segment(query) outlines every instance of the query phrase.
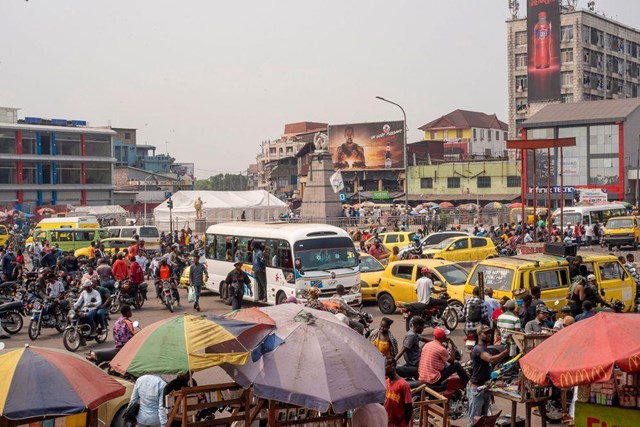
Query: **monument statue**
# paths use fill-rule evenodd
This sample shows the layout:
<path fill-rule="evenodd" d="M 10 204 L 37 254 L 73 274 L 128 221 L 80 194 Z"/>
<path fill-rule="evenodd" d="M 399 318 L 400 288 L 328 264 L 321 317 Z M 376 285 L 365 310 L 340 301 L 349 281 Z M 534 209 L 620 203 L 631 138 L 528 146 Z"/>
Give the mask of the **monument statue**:
<path fill-rule="evenodd" d="M 317 132 L 314 136 L 314 143 L 316 151 L 327 151 L 329 143 L 328 137 L 325 133 Z"/>
<path fill-rule="evenodd" d="M 193 203 L 196 213 L 196 219 L 203 219 L 203 205 L 207 202 L 203 202 L 199 196 Z"/>

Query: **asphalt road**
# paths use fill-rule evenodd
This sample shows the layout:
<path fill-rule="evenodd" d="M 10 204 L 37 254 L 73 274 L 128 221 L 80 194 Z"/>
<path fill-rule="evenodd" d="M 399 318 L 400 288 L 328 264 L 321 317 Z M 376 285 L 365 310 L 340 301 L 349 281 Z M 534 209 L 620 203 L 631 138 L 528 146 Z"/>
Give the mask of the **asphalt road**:
<path fill-rule="evenodd" d="M 156 300 L 153 285 L 149 285 L 149 299 L 141 310 L 134 310 L 133 320 L 139 321 L 142 328 L 157 321 L 171 316 L 186 313 L 197 314 L 199 313 L 186 303 L 187 299 L 185 289 L 180 290 L 181 295 L 182 307 L 177 307 L 173 315 Z M 43 329 L 39 338 L 34 342 L 29 339 L 27 332 L 29 319 L 24 319 L 25 323 L 21 332 L 4 341 L 5 350 L 0 353 L 17 348 L 26 344 L 63 349 L 62 336 L 54 329 Z M 204 291 L 201 297 L 201 314 L 223 314 L 230 311 L 230 306 L 225 305 L 217 295 L 209 291 Z M 228 381 L 229 377 L 219 367 L 196 374 L 196 378 L 200 384 L 210 383 L 216 381 Z M 388 317 L 394 320 L 391 330 L 401 345 L 405 332 L 404 320 L 399 312 Z M 463 353 L 463 360 L 468 360 L 468 355 L 464 347 L 464 341 L 463 324 L 460 324 L 456 330 L 452 332 L 450 336 Z M 77 352 L 81 355 L 93 349 L 112 348 L 114 339 L 110 333 L 108 340 L 102 344 L 91 342 L 85 347 L 81 347 Z M 365 304 L 364 309 L 373 315 L 374 321 L 371 327 L 376 327 L 383 316 L 375 304 Z M 502 399 L 495 399 L 494 410 L 502 410 L 503 414 L 510 414 L 510 404 Z M 519 405 L 518 415 L 524 417 L 524 405 Z M 603 253 L 608 253 L 607 249 L 595 248 L 592 252 Z M 540 417 L 533 417 L 533 426 L 540 425 Z M 424 335 L 431 338 L 432 329 L 426 329 Z M 466 425 L 463 420 L 459 420 L 453 425 Z M 119 315 L 112 315 L 111 325 L 116 320 Z M 590 249 L 582 249 L 581 254 L 590 253 Z M 626 254 L 633 251 L 622 251 L 614 254 Z M 253 304 L 245 304 L 250 307 Z"/>

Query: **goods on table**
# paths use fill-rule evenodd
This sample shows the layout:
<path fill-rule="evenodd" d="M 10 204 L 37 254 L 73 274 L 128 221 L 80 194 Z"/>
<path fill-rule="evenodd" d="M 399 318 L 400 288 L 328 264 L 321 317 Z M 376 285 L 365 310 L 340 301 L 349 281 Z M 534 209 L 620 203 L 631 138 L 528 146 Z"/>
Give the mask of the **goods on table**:
<path fill-rule="evenodd" d="M 639 390 L 640 378 L 640 374 L 632 374 L 619 371 L 615 371 L 611 379 L 605 381 L 579 386 L 578 395 L 578 401 L 586 403 L 608 406 L 614 406 L 640 408 Z"/>

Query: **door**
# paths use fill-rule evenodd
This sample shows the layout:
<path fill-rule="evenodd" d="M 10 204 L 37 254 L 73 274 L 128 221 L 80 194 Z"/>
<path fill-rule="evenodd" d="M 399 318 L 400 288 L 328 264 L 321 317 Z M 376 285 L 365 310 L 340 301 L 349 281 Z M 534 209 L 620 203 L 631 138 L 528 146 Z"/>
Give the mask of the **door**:
<path fill-rule="evenodd" d="M 487 245 L 487 240 L 483 238 L 475 237 L 471 237 L 471 245 L 472 249 L 471 254 L 472 260 L 483 260 L 489 255 Z"/>
<path fill-rule="evenodd" d="M 447 255 L 449 255 L 445 259 L 456 262 L 470 261 L 472 257 L 471 256 L 470 245 L 469 238 L 463 237 L 464 238 L 459 238 L 452 242 L 447 251 Z"/>
<path fill-rule="evenodd" d="M 604 290 L 606 294 L 602 297 L 607 301 L 614 300 L 620 300 L 624 302 L 626 307 L 628 308 L 633 306 L 635 284 L 630 276 L 623 267 L 620 262 L 616 261 L 594 262 L 596 278 L 600 290 Z"/>
<path fill-rule="evenodd" d="M 415 288 L 415 266 L 411 264 L 401 264 L 394 266 L 391 272 L 391 277 L 389 277 L 389 287 L 392 295 L 397 305 L 400 302 L 417 302 L 417 294 Z"/>

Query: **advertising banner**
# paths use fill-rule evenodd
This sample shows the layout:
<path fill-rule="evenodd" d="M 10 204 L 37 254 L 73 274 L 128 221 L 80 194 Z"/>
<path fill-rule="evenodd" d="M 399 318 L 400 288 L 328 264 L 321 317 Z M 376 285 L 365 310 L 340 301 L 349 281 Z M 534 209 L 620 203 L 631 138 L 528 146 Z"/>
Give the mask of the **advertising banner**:
<path fill-rule="evenodd" d="M 335 125 L 329 126 L 328 131 L 329 142 L 328 147 L 335 169 L 344 170 L 404 169 L 404 121 L 387 122 Z"/>
<path fill-rule="evenodd" d="M 170 170 L 175 173 L 178 179 L 183 180 L 188 180 L 195 181 L 194 172 L 194 163 L 175 163 L 170 166 Z"/>
<path fill-rule="evenodd" d="M 640 425 L 640 411 L 635 409 L 591 404 L 577 402 L 575 412 L 575 427 L 634 427 Z"/>
<path fill-rule="evenodd" d="M 560 51 L 560 11 L 559 0 L 527 0 L 528 73 L 528 102 L 559 100 L 561 96 Z"/>
<path fill-rule="evenodd" d="M 566 176 L 579 176 L 579 157 L 564 157 L 563 162 L 563 174 Z"/>

